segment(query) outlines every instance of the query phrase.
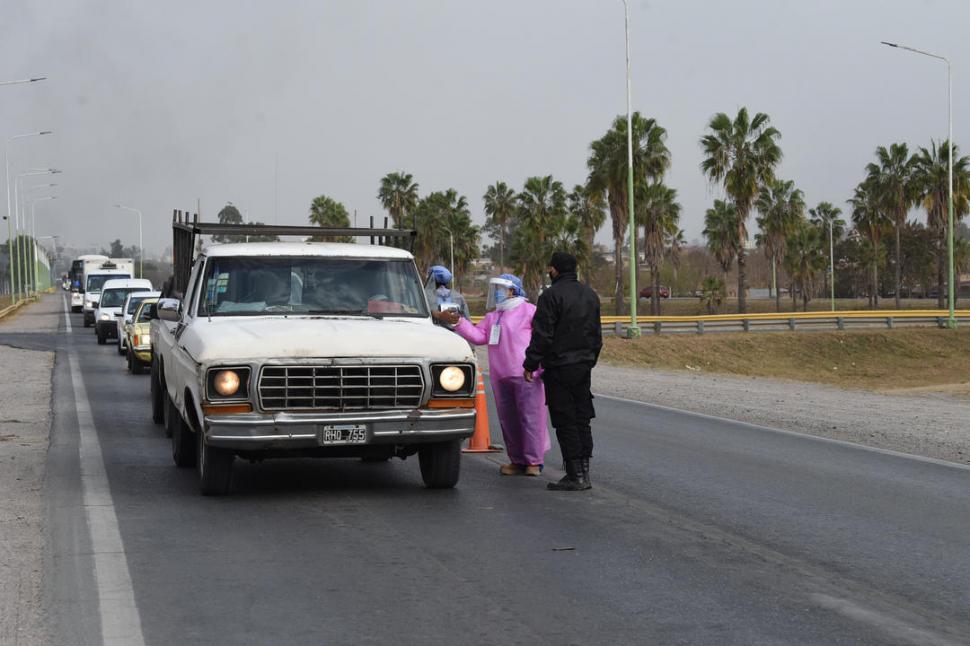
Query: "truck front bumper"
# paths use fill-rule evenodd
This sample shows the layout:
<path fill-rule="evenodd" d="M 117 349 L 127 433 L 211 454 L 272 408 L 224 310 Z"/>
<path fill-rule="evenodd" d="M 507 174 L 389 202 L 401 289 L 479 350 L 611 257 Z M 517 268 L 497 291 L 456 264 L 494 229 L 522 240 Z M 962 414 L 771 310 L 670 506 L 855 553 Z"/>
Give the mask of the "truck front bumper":
<path fill-rule="evenodd" d="M 364 444 L 340 445 L 356 447 L 382 445 L 407 445 L 469 438 L 474 432 L 476 414 L 474 409 L 426 409 L 338 413 L 247 413 L 204 416 L 206 443 L 215 447 L 239 450 L 307 449 L 324 446 L 318 438 L 323 427 L 338 425 L 362 425 L 367 427 L 367 440 Z"/>
<path fill-rule="evenodd" d="M 112 320 L 110 321 L 96 321 L 96 330 L 99 334 L 103 334 L 107 338 L 118 338 L 117 327 L 117 323 Z"/>

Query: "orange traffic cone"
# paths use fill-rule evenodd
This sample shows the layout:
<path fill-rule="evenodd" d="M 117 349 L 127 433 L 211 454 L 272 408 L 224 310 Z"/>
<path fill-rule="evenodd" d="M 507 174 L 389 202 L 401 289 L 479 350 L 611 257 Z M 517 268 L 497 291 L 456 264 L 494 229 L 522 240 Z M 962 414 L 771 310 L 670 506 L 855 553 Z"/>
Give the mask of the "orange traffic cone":
<path fill-rule="evenodd" d="M 466 453 L 480 453 L 501 452 L 505 447 L 491 445 L 490 436 L 486 395 L 483 377 L 479 372 L 475 399 L 476 421 L 474 434 L 469 440 L 469 446 L 461 450 Z"/>

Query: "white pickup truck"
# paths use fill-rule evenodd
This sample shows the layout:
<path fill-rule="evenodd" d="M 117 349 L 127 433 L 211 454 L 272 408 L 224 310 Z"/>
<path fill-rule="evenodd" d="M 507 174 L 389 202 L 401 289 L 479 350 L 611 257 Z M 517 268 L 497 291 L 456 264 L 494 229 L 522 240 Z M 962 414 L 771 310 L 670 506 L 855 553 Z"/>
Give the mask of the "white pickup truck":
<path fill-rule="evenodd" d="M 151 381 L 153 417 L 171 436 L 174 462 L 181 467 L 196 466 L 202 494 L 219 495 L 229 491 L 234 456 L 254 460 L 293 456 L 354 457 L 374 462 L 418 454 L 423 482 L 430 488 L 452 488 L 459 479 L 461 442 L 474 432 L 477 367 L 472 349 L 460 337 L 433 323 L 412 254 L 387 246 L 342 243 L 238 243 L 196 248 L 194 236 L 190 244 L 194 258 L 180 299 L 160 298 L 151 325 Z"/>

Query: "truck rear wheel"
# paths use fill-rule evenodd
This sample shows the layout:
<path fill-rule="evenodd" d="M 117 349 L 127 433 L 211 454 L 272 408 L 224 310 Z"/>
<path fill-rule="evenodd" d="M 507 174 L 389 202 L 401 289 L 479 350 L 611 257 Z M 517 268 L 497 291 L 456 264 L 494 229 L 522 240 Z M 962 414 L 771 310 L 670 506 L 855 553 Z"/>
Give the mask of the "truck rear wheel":
<path fill-rule="evenodd" d="M 441 442 L 424 445 L 419 450 L 419 461 L 422 478 L 426 487 L 434 489 L 453 488 L 459 481 L 461 457 L 461 440 L 450 440 L 452 441 Z"/>
<path fill-rule="evenodd" d="M 196 460 L 201 494 L 206 496 L 221 495 L 227 494 L 230 488 L 233 462 L 235 457 L 232 452 L 207 445 L 203 433 L 196 433 L 197 456 Z"/>
<path fill-rule="evenodd" d="M 101 329 L 99 327 L 96 331 L 97 337 L 97 341 L 99 345 L 106 345 L 106 334 L 102 333 Z"/>
<path fill-rule="evenodd" d="M 188 468 L 194 466 L 196 457 L 194 434 L 182 417 L 171 398 L 166 395 L 166 429 L 170 433 L 172 441 L 172 452 L 173 460 L 179 468 Z"/>

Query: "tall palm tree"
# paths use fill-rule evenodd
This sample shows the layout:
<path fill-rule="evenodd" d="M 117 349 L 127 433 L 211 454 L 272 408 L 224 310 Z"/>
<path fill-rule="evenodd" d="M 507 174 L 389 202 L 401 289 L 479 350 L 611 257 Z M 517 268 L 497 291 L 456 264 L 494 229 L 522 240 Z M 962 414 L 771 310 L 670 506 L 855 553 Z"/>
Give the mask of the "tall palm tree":
<path fill-rule="evenodd" d="M 586 261 L 579 264 L 581 278 L 588 283 L 591 281 L 591 254 L 594 243 L 595 235 L 605 222 L 607 214 L 605 201 L 602 193 L 590 190 L 587 186 L 576 184 L 567 197 L 569 214 L 578 221 L 586 248 L 589 250 Z"/>
<path fill-rule="evenodd" d="M 396 228 L 402 228 L 405 224 L 406 216 L 413 213 L 419 199 L 418 192 L 419 185 L 413 181 L 413 175 L 402 172 L 390 172 L 381 179 L 378 195 L 383 207 L 388 211 Z"/>
<path fill-rule="evenodd" d="M 775 296 L 777 313 L 781 311 L 780 295 L 777 285 L 777 268 L 779 261 L 785 256 L 785 246 L 787 238 L 797 230 L 803 221 L 805 204 L 803 192 L 795 188 L 794 181 L 776 180 L 761 190 L 756 203 L 760 215 L 757 222 L 763 234 L 763 247 L 771 265 L 772 279 L 772 288 Z"/>
<path fill-rule="evenodd" d="M 722 200 L 715 200 L 712 208 L 708 209 L 705 214 L 705 226 L 703 233 L 707 241 L 707 246 L 722 268 L 723 276 L 725 282 L 740 245 L 739 234 L 737 208 L 733 203 Z"/>
<path fill-rule="evenodd" d="M 869 294 L 870 308 L 879 309 L 879 291 L 878 267 L 881 262 L 881 240 L 887 228 L 891 223 L 881 208 L 878 189 L 869 179 L 861 183 L 855 188 L 853 196 L 848 202 L 852 209 L 851 218 L 856 229 L 868 242 L 866 249 L 865 259 L 870 267 L 870 285 Z"/>
<path fill-rule="evenodd" d="M 504 182 L 498 181 L 494 184 L 489 186 L 483 196 L 484 208 L 487 217 L 486 226 L 497 233 L 499 248 L 499 268 L 505 268 L 505 250 L 508 240 L 509 226 L 517 207 L 517 197 L 515 191 Z"/>
<path fill-rule="evenodd" d="M 454 272 L 457 278 L 463 276 L 470 262 L 477 256 L 480 231 L 478 227 L 472 225 L 467 199 L 457 193 L 454 188 L 444 191 L 435 191 L 420 200 L 415 209 L 418 232 L 414 251 L 419 267 L 423 271 L 436 262 L 450 264 L 451 243 L 454 242 Z"/>
<path fill-rule="evenodd" d="M 785 260 L 786 269 L 800 292 L 803 300 L 803 311 L 807 311 L 807 306 L 816 286 L 816 276 L 826 265 L 823 238 L 819 229 L 802 220 L 794 231 L 789 236 L 786 247 Z"/>
<path fill-rule="evenodd" d="M 588 186 L 594 192 L 606 195 L 612 223 L 615 277 L 614 300 L 616 315 L 622 314 L 624 310 L 623 283 L 623 245 L 628 225 L 627 192 L 628 174 L 627 151 L 627 119 L 620 115 L 614 121 L 610 130 L 601 138 L 591 143 L 591 153 L 587 161 L 587 167 L 589 171 Z M 670 153 L 665 144 L 666 132 L 655 120 L 642 117 L 638 111 L 632 114 L 633 169 L 635 187 L 651 180 L 659 180 L 670 165 Z M 631 258 L 630 262 L 636 262 L 636 258 Z"/>
<path fill-rule="evenodd" d="M 637 213 L 636 224 L 644 228 L 644 251 L 646 262 L 650 269 L 653 286 L 651 293 L 651 311 L 654 316 L 660 316 L 660 273 L 667 245 L 671 238 L 679 232 L 679 220 L 682 206 L 676 201 L 677 193 L 675 189 L 666 186 L 660 182 L 654 182 L 643 187 L 636 196 L 637 202 Z"/>
<path fill-rule="evenodd" d="M 841 209 L 824 200 L 809 211 L 810 219 L 813 225 L 820 229 L 824 240 L 829 242 L 833 247 L 835 241 L 841 240 L 845 230 L 846 221 L 839 217 L 842 213 Z M 830 258 L 830 267 L 826 273 L 825 286 L 827 291 L 829 287 L 828 280 L 834 280 L 834 258 Z"/>
<path fill-rule="evenodd" d="M 739 246 L 737 250 L 739 313 L 746 313 L 745 245 L 748 239 L 746 222 L 762 186 L 769 185 L 774 179 L 774 171 L 783 154 L 776 141 L 782 136 L 778 130 L 769 125 L 770 120 L 767 114 L 757 112 L 752 120 L 743 106 L 733 121 L 726 113 L 717 113 L 708 124 L 709 133 L 701 137 L 701 144 L 705 157 L 701 164 L 702 171 L 713 183 L 723 183 L 726 193 L 736 205 Z"/>
<path fill-rule="evenodd" d="M 349 216 L 347 210 L 343 204 L 325 195 L 320 195 L 312 200 L 309 212 L 309 222 L 324 228 L 346 228 L 350 226 Z M 352 242 L 354 238 L 347 236 L 313 236 L 311 240 L 318 241 L 341 242 Z"/>
<path fill-rule="evenodd" d="M 875 185 L 880 205 L 892 220 L 895 232 L 895 307 L 900 309 L 902 260 L 901 245 L 901 232 L 906 223 L 906 217 L 916 198 L 915 185 L 912 181 L 915 164 L 905 143 L 894 143 L 888 148 L 879 145 L 876 150 L 877 162 L 868 164 L 866 168 L 868 179 Z"/>
<path fill-rule="evenodd" d="M 677 285 L 678 279 L 678 271 L 681 266 L 683 251 L 687 243 L 683 229 L 678 231 L 668 239 L 668 248 L 667 252 L 670 260 L 673 272 L 673 283 Z"/>
<path fill-rule="evenodd" d="M 531 293 L 537 293 L 540 284 L 543 270 L 551 253 L 550 242 L 550 234 L 555 232 L 557 222 L 567 215 L 566 200 L 566 193 L 562 183 L 551 176 L 532 176 L 526 180 L 522 191 L 518 194 L 517 229 L 518 256 L 522 269 L 523 281 Z"/>
<path fill-rule="evenodd" d="M 936 242 L 938 307 L 942 309 L 945 305 L 945 273 L 947 258 L 948 184 L 948 141 L 945 140 L 938 145 L 931 141 L 931 149 L 922 148 L 914 155 L 915 165 L 914 177 L 917 191 L 917 199 L 927 213 L 927 226 L 934 234 Z M 961 220 L 970 210 L 970 157 L 958 155 L 958 146 L 953 145 L 953 181 L 954 221 Z"/>

